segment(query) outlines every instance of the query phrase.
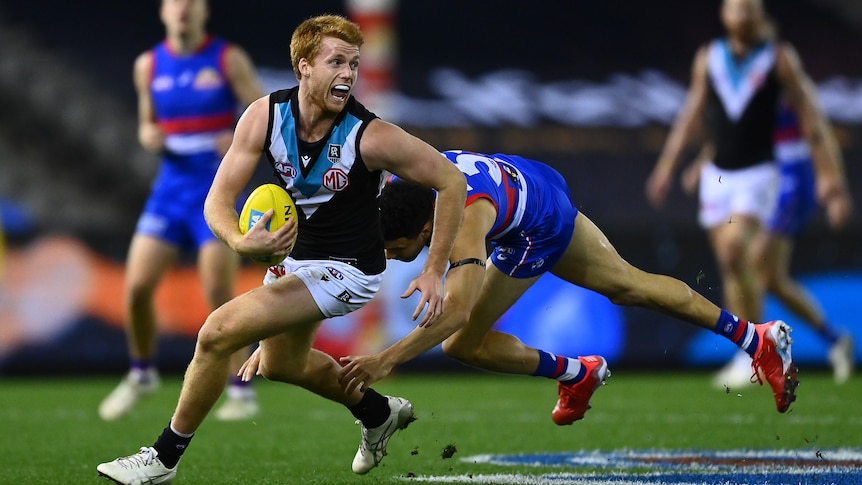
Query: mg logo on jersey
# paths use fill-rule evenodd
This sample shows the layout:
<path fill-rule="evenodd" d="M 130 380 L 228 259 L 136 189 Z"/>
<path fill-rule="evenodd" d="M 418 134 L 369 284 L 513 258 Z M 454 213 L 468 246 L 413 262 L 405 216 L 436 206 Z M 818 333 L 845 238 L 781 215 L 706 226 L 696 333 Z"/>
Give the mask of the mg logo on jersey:
<path fill-rule="evenodd" d="M 330 144 L 328 148 L 328 158 L 330 162 L 334 163 L 338 163 L 341 159 L 341 145 Z"/>
<path fill-rule="evenodd" d="M 349 184 L 348 176 L 346 172 L 339 168 L 333 167 L 325 172 L 322 177 L 322 185 L 332 192 L 339 192 L 345 190 Z"/>
<path fill-rule="evenodd" d="M 533 262 L 531 266 L 532 270 L 535 270 L 542 267 L 543 266 L 545 261 L 544 258 L 541 258 Z"/>

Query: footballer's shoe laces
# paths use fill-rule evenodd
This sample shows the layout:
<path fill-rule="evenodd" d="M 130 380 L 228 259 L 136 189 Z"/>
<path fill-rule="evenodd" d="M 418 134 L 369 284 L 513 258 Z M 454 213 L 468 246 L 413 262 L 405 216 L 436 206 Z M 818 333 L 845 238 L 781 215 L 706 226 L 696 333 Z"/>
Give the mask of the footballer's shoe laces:
<path fill-rule="evenodd" d="M 372 428 L 367 428 L 363 425 L 361 431 L 361 443 L 352 463 L 352 469 L 354 473 L 363 474 L 376 467 L 387 453 L 387 443 L 396 431 L 405 428 L 412 422 L 416 420 L 411 403 L 404 398 L 387 396 L 390 414 L 386 421 L 382 425 Z M 357 424 L 363 424 L 357 419 Z"/>
<path fill-rule="evenodd" d="M 125 485 L 152 485 L 168 483 L 176 477 L 176 466 L 169 468 L 164 465 L 158 457 L 158 453 L 153 447 L 142 447 L 138 453 L 98 465 L 97 470 L 100 476 L 110 479 L 117 483 Z"/>
<path fill-rule="evenodd" d="M 587 410 L 591 408 L 590 399 L 594 393 L 605 381 L 611 374 L 605 359 L 600 356 L 587 356 L 578 358 L 586 370 L 586 376 L 581 381 L 574 383 L 566 383 L 558 382 L 559 398 L 552 412 L 552 419 L 558 425 L 570 425 L 574 422 L 583 418 Z"/>
<path fill-rule="evenodd" d="M 752 361 L 752 372 L 751 381 L 762 385 L 765 378 L 772 388 L 777 409 L 781 413 L 786 412 L 790 405 L 796 398 L 795 392 L 799 383 L 797 378 L 798 368 L 793 365 L 791 354 L 791 346 L 792 340 L 789 334 L 793 329 L 781 320 L 777 320 L 754 326 L 760 340 Z"/>

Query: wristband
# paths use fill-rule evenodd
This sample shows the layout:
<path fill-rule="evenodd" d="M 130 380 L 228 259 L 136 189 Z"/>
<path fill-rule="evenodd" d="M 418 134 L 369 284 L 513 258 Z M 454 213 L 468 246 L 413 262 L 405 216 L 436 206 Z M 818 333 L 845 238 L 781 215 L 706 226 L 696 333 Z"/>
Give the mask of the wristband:
<path fill-rule="evenodd" d="M 466 258 L 455 262 L 450 265 L 449 270 L 453 269 L 459 266 L 470 264 L 477 264 L 483 268 L 487 267 L 485 261 L 477 258 Z"/>

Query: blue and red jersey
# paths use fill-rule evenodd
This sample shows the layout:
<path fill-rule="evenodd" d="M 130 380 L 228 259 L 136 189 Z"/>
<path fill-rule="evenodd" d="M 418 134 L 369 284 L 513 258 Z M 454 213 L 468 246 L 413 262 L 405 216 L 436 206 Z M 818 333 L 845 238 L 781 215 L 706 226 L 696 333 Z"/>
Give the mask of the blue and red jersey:
<path fill-rule="evenodd" d="M 184 247 L 194 248 L 214 238 L 203 217 L 203 204 L 221 160 L 216 148 L 216 139 L 220 132 L 233 129 L 239 110 L 239 104 L 226 74 L 225 58 L 229 45 L 226 41 L 209 36 L 198 50 L 188 55 L 181 55 L 171 50 L 166 40 L 152 48 L 152 69 L 149 86 L 156 122 L 165 135 L 165 147 L 161 154 L 159 171 L 136 230 Z"/>
<path fill-rule="evenodd" d="M 467 205 L 481 198 L 489 200 L 497 209 L 497 217 L 486 237 L 493 247 L 492 262 L 499 269 L 510 276 L 524 278 L 535 276 L 548 271 L 560 258 L 570 242 L 577 210 L 571 200 L 566 182 L 558 172 L 546 164 L 514 155 L 497 154 L 489 155 L 465 151 L 447 151 L 442 153 L 454 163 L 465 176 L 467 183 Z"/>

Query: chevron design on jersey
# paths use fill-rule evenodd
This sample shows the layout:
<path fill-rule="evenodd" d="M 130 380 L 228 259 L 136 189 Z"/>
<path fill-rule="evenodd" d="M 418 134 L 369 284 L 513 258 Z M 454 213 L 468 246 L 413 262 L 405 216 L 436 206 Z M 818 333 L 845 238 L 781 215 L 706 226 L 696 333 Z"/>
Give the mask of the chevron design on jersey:
<path fill-rule="evenodd" d="M 774 65 L 776 57 L 776 50 L 774 44 L 764 44 L 739 61 L 735 59 L 726 40 L 722 39 L 711 43 L 708 54 L 708 72 L 716 91 L 729 118 L 734 121 L 739 120 L 753 96 L 766 80 L 768 74 Z"/>

